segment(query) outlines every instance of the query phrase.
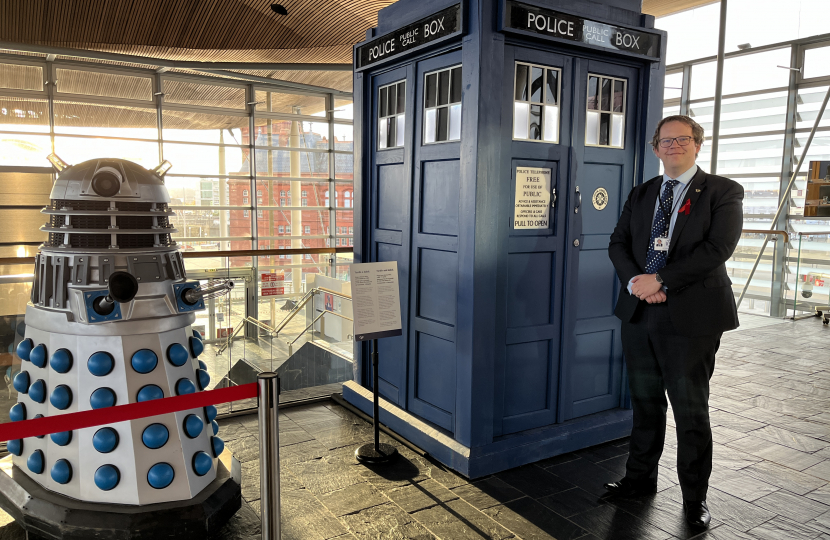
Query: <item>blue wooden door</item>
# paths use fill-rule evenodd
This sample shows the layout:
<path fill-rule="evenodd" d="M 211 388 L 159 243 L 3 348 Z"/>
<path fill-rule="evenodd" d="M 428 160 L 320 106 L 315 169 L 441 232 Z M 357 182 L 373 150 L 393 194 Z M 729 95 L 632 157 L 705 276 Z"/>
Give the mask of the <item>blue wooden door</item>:
<path fill-rule="evenodd" d="M 502 178 L 507 179 L 500 189 L 501 215 L 505 217 L 499 225 L 499 247 L 497 304 L 504 307 L 497 315 L 497 348 L 495 368 L 494 435 L 499 436 L 555 423 L 558 406 L 563 296 L 568 227 L 567 202 L 570 168 L 570 148 L 567 143 L 572 123 L 572 58 L 531 49 L 506 47 L 504 72 L 509 75 L 502 98 Z M 517 169 L 550 170 L 553 199 L 547 228 L 521 229 L 515 222 Z"/>
<path fill-rule="evenodd" d="M 638 68 L 579 58 L 574 58 L 573 112 L 574 119 L 570 142 L 573 156 L 570 172 L 568 258 L 566 278 L 563 355 L 570 360 L 562 366 L 561 407 L 559 418 L 563 421 L 622 406 L 624 390 L 624 373 L 619 321 L 613 312 L 620 285 L 607 253 L 609 240 L 636 177 L 636 152 L 651 134 L 640 134 L 640 140 L 635 139 L 640 115 L 638 110 L 640 72 Z"/>
<path fill-rule="evenodd" d="M 407 153 L 412 143 L 412 132 L 406 128 L 412 120 L 413 103 L 412 90 L 412 67 L 406 66 L 374 76 L 368 101 L 371 105 L 372 149 L 370 153 L 371 194 L 370 199 L 371 261 L 396 261 L 398 265 L 402 324 L 406 328 L 408 317 L 410 258 L 410 221 L 408 217 L 411 201 L 411 151 Z M 379 392 L 386 400 L 405 407 L 407 351 L 407 335 L 379 340 Z"/>
<path fill-rule="evenodd" d="M 458 260 L 460 171 L 460 124 L 462 111 L 461 52 L 453 52 L 418 62 L 414 74 L 414 122 L 412 131 L 413 165 L 411 171 L 412 198 L 411 205 L 411 259 L 409 311 L 409 332 L 410 333 L 407 410 L 453 433 L 456 408 L 456 331 L 459 266 Z"/>

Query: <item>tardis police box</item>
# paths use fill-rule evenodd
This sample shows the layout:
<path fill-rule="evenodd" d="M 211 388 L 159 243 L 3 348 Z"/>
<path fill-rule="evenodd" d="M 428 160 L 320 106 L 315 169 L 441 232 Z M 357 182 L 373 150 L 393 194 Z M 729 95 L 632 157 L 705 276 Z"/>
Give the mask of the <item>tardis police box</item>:
<path fill-rule="evenodd" d="M 355 186 L 355 262 L 398 261 L 403 335 L 379 340 L 379 391 L 384 401 L 379 420 L 442 462 L 473 478 L 629 435 L 632 422 L 618 321 L 612 313 L 620 284 L 607 254 L 609 239 L 630 189 L 659 172 L 648 142 L 661 115 L 666 34 L 653 28 L 654 18 L 640 13 L 640 0 L 400 0 L 379 12 L 378 24 L 354 50 Z M 357 380 L 344 385 L 344 398 L 370 413 L 372 374 L 367 344 L 357 349 Z"/>

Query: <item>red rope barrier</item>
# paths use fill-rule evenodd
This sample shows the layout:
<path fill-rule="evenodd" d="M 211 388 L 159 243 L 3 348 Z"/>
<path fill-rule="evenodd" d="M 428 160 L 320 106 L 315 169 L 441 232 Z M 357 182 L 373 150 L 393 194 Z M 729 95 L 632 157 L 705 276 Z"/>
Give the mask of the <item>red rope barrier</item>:
<path fill-rule="evenodd" d="M 257 397 L 257 383 L 248 384 L 149 401 L 122 405 L 106 408 L 58 415 L 23 421 L 0 424 L 0 442 L 38 436 L 149 417 Z"/>

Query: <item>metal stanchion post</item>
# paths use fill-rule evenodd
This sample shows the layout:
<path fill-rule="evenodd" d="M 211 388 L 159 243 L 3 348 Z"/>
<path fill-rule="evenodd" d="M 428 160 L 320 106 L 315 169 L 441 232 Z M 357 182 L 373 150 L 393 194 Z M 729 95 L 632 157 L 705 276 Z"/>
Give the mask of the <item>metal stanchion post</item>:
<path fill-rule="evenodd" d="M 356 459 L 362 463 L 373 464 L 380 464 L 389 462 L 397 456 L 397 449 L 393 446 L 379 441 L 379 401 L 378 350 L 378 343 L 377 339 L 372 339 L 372 346 L 373 395 L 374 399 L 373 410 L 374 444 L 365 444 L 359 447 L 355 452 Z"/>
<path fill-rule="evenodd" d="M 278 420 L 279 400 L 279 378 L 277 374 L 272 372 L 264 372 L 257 375 L 258 392 L 260 460 L 261 477 L 260 481 L 261 493 L 261 524 L 262 540 L 277 540 L 281 539 L 280 516 L 280 474 L 279 451 L 279 424 Z"/>

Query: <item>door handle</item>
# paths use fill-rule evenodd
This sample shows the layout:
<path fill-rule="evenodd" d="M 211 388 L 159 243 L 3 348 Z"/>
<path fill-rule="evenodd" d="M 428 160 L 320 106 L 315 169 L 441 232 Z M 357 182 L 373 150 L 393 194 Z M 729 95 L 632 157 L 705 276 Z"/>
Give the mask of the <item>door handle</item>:
<path fill-rule="evenodd" d="M 581 206 L 582 196 L 581 192 L 580 191 L 579 186 L 576 186 L 575 190 L 576 200 L 574 209 L 574 213 L 579 213 L 579 210 Z"/>
<path fill-rule="evenodd" d="M 552 189 L 551 198 L 551 207 L 554 208 L 555 208 L 555 204 L 557 199 L 556 191 L 556 187 Z"/>

